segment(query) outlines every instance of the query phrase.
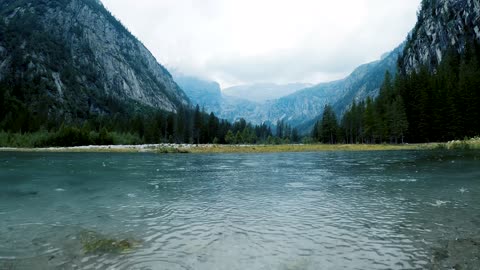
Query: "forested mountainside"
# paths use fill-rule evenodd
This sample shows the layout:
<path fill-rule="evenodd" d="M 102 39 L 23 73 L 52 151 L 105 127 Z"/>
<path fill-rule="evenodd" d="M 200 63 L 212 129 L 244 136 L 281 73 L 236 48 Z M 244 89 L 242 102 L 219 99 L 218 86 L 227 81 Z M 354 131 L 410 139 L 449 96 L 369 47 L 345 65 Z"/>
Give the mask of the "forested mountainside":
<path fill-rule="evenodd" d="M 289 123 L 297 127 L 302 131 L 310 131 L 318 117 L 323 112 L 325 105 L 330 104 L 337 115 L 341 115 L 346 110 L 353 100 L 363 100 L 369 97 L 375 97 L 378 93 L 383 80 L 384 76 L 387 71 L 395 75 L 397 59 L 403 48 L 403 44 L 394 50 L 386 55 L 380 60 L 362 65 L 354 70 L 351 74 L 344 79 L 332 82 L 319 84 L 313 87 L 305 89 L 276 101 L 269 109 L 269 116 L 273 118 L 283 118 Z"/>
<path fill-rule="evenodd" d="M 386 75 L 380 94 L 375 100 L 371 99 L 360 102 L 354 102 L 348 111 L 344 114 L 339 126 L 330 113 L 324 114 L 322 120 L 317 123 L 312 133 L 318 140 L 326 142 L 346 141 L 351 143 L 366 142 L 372 143 L 405 141 L 412 142 L 424 142 L 445 141 L 480 135 L 480 36 L 479 27 L 480 23 L 479 2 L 468 0 L 424 0 L 418 16 L 418 21 L 405 46 L 405 50 L 398 62 L 398 73 L 394 80 L 390 74 Z"/>
<path fill-rule="evenodd" d="M 174 113 L 180 106 L 190 106 L 189 100 L 185 94 L 177 85 L 170 74 L 137 39 L 96 0 L 0 0 L 0 88 L 3 101 L 0 120 L 7 129 L 10 121 L 25 122 L 15 124 L 25 131 L 32 129 L 48 121 L 57 123 L 82 121 L 96 115 L 127 114 L 145 107 Z M 16 127 L 11 128 L 16 131 Z"/>

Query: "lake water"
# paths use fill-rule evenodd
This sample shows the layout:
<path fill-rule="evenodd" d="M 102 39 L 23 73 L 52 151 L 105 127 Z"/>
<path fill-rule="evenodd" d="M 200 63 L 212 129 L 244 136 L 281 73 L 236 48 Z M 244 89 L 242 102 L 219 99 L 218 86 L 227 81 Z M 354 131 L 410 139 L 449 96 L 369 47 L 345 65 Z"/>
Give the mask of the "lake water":
<path fill-rule="evenodd" d="M 96 154 L 84 153 L 0 153 L 0 269 L 262 269 L 446 269 L 453 267 L 464 269 L 479 269 L 480 245 L 480 155 L 473 153 L 451 153 L 399 151 L 395 152 L 343 152 L 215 155 Z M 127 239 L 135 246 L 128 252 L 85 252 L 81 238 L 86 232 L 112 239 Z"/>

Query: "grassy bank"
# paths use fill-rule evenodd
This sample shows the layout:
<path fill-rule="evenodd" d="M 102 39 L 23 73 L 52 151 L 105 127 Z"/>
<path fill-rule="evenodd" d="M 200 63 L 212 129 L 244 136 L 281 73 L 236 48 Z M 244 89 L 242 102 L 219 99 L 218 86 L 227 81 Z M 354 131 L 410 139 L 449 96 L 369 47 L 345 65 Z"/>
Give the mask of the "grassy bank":
<path fill-rule="evenodd" d="M 34 147 L 27 147 L 19 148 L 15 146 L 7 148 L 0 148 L 0 151 L 35 152 L 97 152 L 120 153 L 131 153 L 142 152 L 163 154 L 168 153 L 196 153 L 200 154 L 219 153 L 268 153 L 291 152 L 311 152 L 334 151 L 387 151 L 410 150 L 480 150 L 480 137 L 459 141 L 453 141 L 445 143 L 413 144 L 403 144 L 399 145 L 389 144 L 339 144 L 335 145 L 323 144 L 295 144 L 273 145 L 211 145 L 170 144 L 134 145 L 99 145 L 72 147 L 48 147 L 44 148 Z"/>
<path fill-rule="evenodd" d="M 376 151 L 399 150 L 406 150 L 419 149 L 418 145 L 368 145 L 364 144 L 348 145 L 339 145 L 317 144 L 289 144 L 285 145 L 213 145 L 206 147 L 193 147 L 183 150 L 193 153 L 265 153 L 288 152 L 309 152 L 332 151 Z"/>
<path fill-rule="evenodd" d="M 462 140 L 452 141 L 445 143 L 438 143 L 435 148 L 436 149 L 443 150 L 441 149 L 450 150 L 480 150 L 480 137 L 476 137 L 474 138 Z"/>
<path fill-rule="evenodd" d="M 296 144 L 274 145 L 212 145 L 184 148 L 178 148 L 182 151 L 192 153 L 264 153 L 287 152 L 310 152 L 333 151 L 385 151 L 408 150 L 480 150 L 480 137 L 475 137 L 475 138 L 458 141 L 453 141 L 445 143 L 410 144 L 338 144 L 334 145 L 326 144 Z"/>

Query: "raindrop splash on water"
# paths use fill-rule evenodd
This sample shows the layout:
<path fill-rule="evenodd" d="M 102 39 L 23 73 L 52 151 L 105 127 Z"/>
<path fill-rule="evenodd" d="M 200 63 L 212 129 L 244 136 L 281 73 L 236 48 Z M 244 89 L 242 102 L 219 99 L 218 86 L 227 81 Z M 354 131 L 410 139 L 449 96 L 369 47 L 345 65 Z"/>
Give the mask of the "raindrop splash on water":
<path fill-rule="evenodd" d="M 318 269 L 319 264 L 326 269 L 428 269 L 437 246 L 445 246 L 445 241 L 450 241 L 455 250 L 437 251 L 439 255 L 465 248 L 464 254 L 469 254 L 479 236 L 480 190 L 478 162 L 467 158 L 455 163 L 440 163 L 426 153 L 401 152 L 350 153 L 311 153 L 254 155 L 192 155 L 108 154 L 108 170 L 89 171 L 100 164 L 105 167 L 105 154 L 42 154 L 43 160 L 32 154 L 0 155 L 5 162 L 0 173 L 0 267 L 13 262 L 20 269 L 48 269 L 49 265 L 61 265 L 66 269 L 223 269 Z M 85 245 L 104 251 L 94 254 L 84 253 Z M 438 257 L 454 265 L 452 258 Z M 45 166 L 45 158 L 51 162 Z"/>

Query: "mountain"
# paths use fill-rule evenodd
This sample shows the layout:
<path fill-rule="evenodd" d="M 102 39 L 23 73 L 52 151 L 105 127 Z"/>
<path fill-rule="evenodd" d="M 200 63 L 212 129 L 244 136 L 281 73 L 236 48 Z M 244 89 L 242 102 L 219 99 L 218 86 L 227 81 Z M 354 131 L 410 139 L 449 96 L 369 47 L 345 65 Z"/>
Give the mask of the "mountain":
<path fill-rule="evenodd" d="M 418 22 L 406 41 L 405 48 L 398 61 L 398 73 L 394 80 L 386 77 L 377 99 L 362 103 L 358 103 L 347 111 L 341 123 L 343 140 L 353 143 L 374 143 L 407 141 L 411 143 L 442 142 L 479 136 L 480 130 L 480 2 L 468 0 L 423 0 L 418 15 Z M 327 135 L 321 129 L 317 129 L 317 140 L 326 141 Z M 448 268 L 446 261 L 440 260 L 438 266 L 442 268 Z M 469 263 L 478 259 L 472 256 Z"/>
<path fill-rule="evenodd" d="M 223 94 L 218 83 L 197 77 L 174 74 L 174 79 L 189 97 L 193 104 L 197 104 L 204 109 L 208 113 L 212 112 L 219 117 L 233 122 L 242 118 L 247 119 L 256 125 L 263 122 L 256 119 L 264 119 L 259 115 L 262 115 L 261 104 L 244 99 L 230 96 Z"/>
<path fill-rule="evenodd" d="M 191 76 L 178 75 L 174 74 L 174 79 L 177 84 L 183 89 L 194 105 L 198 104 L 201 107 L 203 107 L 211 112 L 218 112 L 222 102 L 222 94 L 220 86 L 217 82 L 210 81 Z"/>
<path fill-rule="evenodd" d="M 9 104 L 18 103 L 18 107 L 27 108 L 33 115 L 40 115 L 46 118 L 58 118 L 66 120 L 75 120 L 85 118 L 91 114 L 108 115 L 128 105 L 135 109 L 145 107 L 174 112 L 181 106 L 190 105 L 189 99 L 175 82 L 169 72 L 161 65 L 141 42 L 136 38 L 96 0 L 0 0 L 0 81 L 9 98 Z"/>
<path fill-rule="evenodd" d="M 297 91 L 308 87 L 313 86 L 311 84 L 301 83 L 297 83 L 285 84 L 281 85 L 272 83 L 259 83 L 257 84 L 241 85 L 223 89 L 223 92 L 225 95 L 248 100 L 254 102 L 260 103 L 269 100 L 277 99 L 287 95 L 292 94 Z"/>
<path fill-rule="evenodd" d="M 418 16 L 418 21 L 415 27 L 409 35 L 406 41 L 391 52 L 384 55 L 380 60 L 360 66 L 344 79 L 332 82 L 319 84 L 273 100 L 251 103 L 244 103 L 240 106 L 236 106 L 239 102 L 234 102 L 229 107 L 228 113 L 224 112 L 224 107 L 219 108 L 219 115 L 228 116 L 231 120 L 235 116 L 244 118 L 255 123 L 269 122 L 274 123 L 278 120 L 283 120 L 305 132 L 310 130 L 316 120 L 321 114 L 326 103 L 331 105 L 339 118 L 354 100 L 358 101 L 377 96 L 385 75 L 387 71 L 394 75 L 397 71 L 398 66 L 407 73 L 417 71 L 421 65 L 425 65 L 433 72 L 449 50 L 459 53 L 465 52 L 466 45 L 474 40 L 480 40 L 480 2 L 473 0 L 424 0 Z M 249 87 L 232 88 L 227 91 L 232 93 L 244 91 L 248 91 Z M 247 97 L 247 94 L 237 94 L 237 96 Z"/>
<path fill-rule="evenodd" d="M 225 94 L 219 96 L 218 91 L 214 98 L 208 90 L 204 90 L 204 94 L 198 90 L 202 89 L 201 85 L 212 84 L 200 81 L 197 86 L 193 83 L 184 83 L 182 79 L 177 81 L 188 94 L 194 103 L 203 104 L 208 111 L 212 111 L 221 118 L 233 121 L 243 118 L 255 124 L 268 123 L 274 124 L 280 120 L 300 129 L 303 133 L 309 132 L 317 119 L 321 115 L 326 104 L 332 105 L 338 117 L 346 110 L 353 100 L 362 100 L 370 96 L 376 96 L 383 81 L 386 71 L 395 74 L 398 57 L 403 50 L 404 43 L 394 50 L 384 55 L 380 60 L 362 65 L 354 70 L 350 75 L 343 79 L 331 82 L 318 84 L 314 86 L 297 91 L 292 94 L 275 99 L 261 102 L 255 102 L 245 99 L 232 97 Z"/>
<path fill-rule="evenodd" d="M 480 2 L 477 0 L 423 0 L 417 23 L 408 39 L 404 53 L 400 60 L 400 64 L 407 74 L 418 70 L 421 65 L 425 65 L 432 71 L 436 68 L 450 49 L 458 53 L 464 53 L 467 43 L 471 43 L 474 40 L 480 40 Z"/>
<path fill-rule="evenodd" d="M 396 89 L 400 94 L 405 104 L 405 110 L 409 126 L 406 136 L 409 141 L 416 142 L 447 141 L 480 135 L 480 2 L 476 0 L 423 0 L 421 9 L 418 14 L 418 21 L 409 38 L 403 55 L 399 60 L 400 80 L 396 84 Z"/>
<path fill-rule="evenodd" d="M 283 119 L 304 131 L 310 130 L 318 116 L 321 115 L 326 104 L 332 105 L 338 117 L 343 113 L 353 100 L 361 100 L 365 99 L 369 96 L 376 96 L 383 81 L 386 71 L 395 74 L 397 59 L 403 48 L 403 44 L 380 60 L 362 65 L 354 70 L 351 74 L 344 79 L 332 82 L 319 84 L 313 87 L 302 90 L 288 96 L 281 98 L 270 104 L 269 115 L 273 120 L 278 119 Z"/>
<path fill-rule="evenodd" d="M 364 100 L 368 97 L 374 97 L 378 95 L 381 86 L 384 80 L 386 72 L 388 72 L 392 75 L 395 75 L 397 71 L 397 64 L 399 56 L 401 56 L 406 44 L 404 42 L 392 51 L 382 56 L 381 60 L 364 65 L 358 68 L 346 79 L 342 89 L 343 89 L 341 96 L 336 102 L 332 104 L 333 107 L 339 117 L 344 113 L 346 108 L 352 104 L 352 101 L 359 101 Z"/>
<path fill-rule="evenodd" d="M 300 130 L 309 130 L 313 125 L 312 117 L 316 112 L 318 117 L 323 111 L 323 104 L 330 103 L 339 118 L 354 100 L 359 101 L 365 99 L 369 96 L 373 97 L 377 96 L 386 71 L 395 74 L 398 67 L 407 74 L 419 71 L 420 66 L 425 65 L 433 72 L 450 49 L 459 54 L 464 53 L 468 44 L 475 40 L 480 41 L 480 2 L 476 0 L 423 0 L 416 25 L 404 43 L 388 54 L 382 56 L 381 60 L 361 66 L 345 79 L 335 82 L 318 85 L 312 88 L 300 91 L 290 96 L 279 99 L 275 105 L 276 117 L 283 115 L 288 116 L 288 120 L 297 124 Z"/>

